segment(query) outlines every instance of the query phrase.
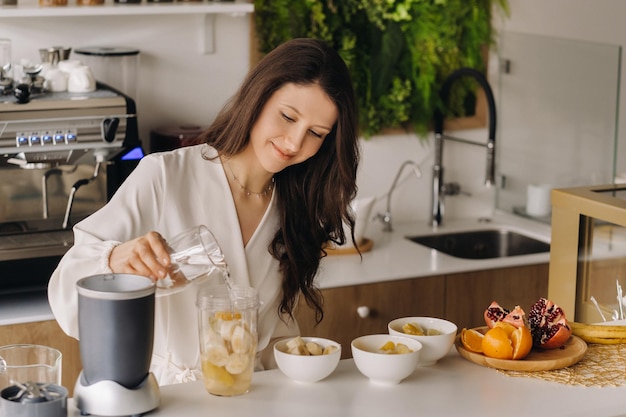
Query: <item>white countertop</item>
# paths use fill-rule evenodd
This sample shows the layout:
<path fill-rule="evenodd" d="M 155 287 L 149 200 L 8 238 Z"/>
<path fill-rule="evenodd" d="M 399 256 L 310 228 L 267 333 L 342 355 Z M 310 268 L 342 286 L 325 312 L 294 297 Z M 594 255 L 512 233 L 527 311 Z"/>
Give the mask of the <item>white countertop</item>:
<path fill-rule="evenodd" d="M 46 293 L 43 290 L 38 292 L 31 292 L 4 294 L 0 295 L 0 325 L 8 325 L 52 320 L 54 319 L 48 301 Z"/>
<path fill-rule="evenodd" d="M 452 348 L 450 354 L 431 367 L 417 368 L 413 374 L 398 385 L 392 386 L 375 385 L 359 373 L 351 359 L 342 360 L 333 374 L 318 383 L 301 383 L 290 380 L 278 370 L 254 373 L 250 393 L 235 397 L 219 397 L 207 394 L 201 381 L 161 387 L 161 405 L 146 416 L 155 417 L 238 416 L 339 417 L 370 417 L 441 416 L 513 417 L 539 415 L 543 416 L 598 417 L 626 415 L 626 387 L 614 388 L 579 387 L 544 381 L 532 378 L 507 376 L 495 370 L 474 364 L 464 359 Z M 80 416 L 70 399 L 68 417 Z"/>
<path fill-rule="evenodd" d="M 436 231 L 424 221 L 422 222 L 401 223 L 393 224 L 393 232 L 383 232 L 381 222 L 373 222 L 368 225 L 366 236 L 374 241 L 374 245 L 371 251 L 363 253 L 362 261 L 358 255 L 333 255 L 323 259 L 318 283 L 321 288 L 327 288 L 429 276 L 544 263 L 549 263 L 549 253 L 544 253 L 492 259 L 464 259 L 453 257 L 410 241 L 405 237 L 431 234 Z M 483 222 L 477 219 L 454 219 L 448 220 L 436 229 L 437 233 L 496 228 L 501 227 L 520 232 L 542 241 L 550 242 L 550 225 L 505 213 L 500 213 L 488 222 Z"/>
<path fill-rule="evenodd" d="M 406 236 L 434 233 L 432 227 L 425 221 L 394 224 L 394 232 L 383 232 L 381 222 L 370 222 L 366 236 L 374 241 L 373 249 L 363 254 L 362 260 L 358 255 L 332 255 L 323 259 L 317 283 L 320 288 L 328 288 L 420 277 L 544 263 L 549 261 L 549 253 L 479 260 L 471 260 L 452 257 L 409 241 Z M 5 325 L 54 319 L 44 293 L 0 295 L 0 325 Z M 437 229 L 439 233 L 462 230 L 474 230 L 480 228 L 493 228 L 502 226 L 519 231 L 543 241 L 550 242 L 550 229 L 549 225 L 500 212 L 489 222 L 480 222 L 476 219 L 451 219 Z"/>

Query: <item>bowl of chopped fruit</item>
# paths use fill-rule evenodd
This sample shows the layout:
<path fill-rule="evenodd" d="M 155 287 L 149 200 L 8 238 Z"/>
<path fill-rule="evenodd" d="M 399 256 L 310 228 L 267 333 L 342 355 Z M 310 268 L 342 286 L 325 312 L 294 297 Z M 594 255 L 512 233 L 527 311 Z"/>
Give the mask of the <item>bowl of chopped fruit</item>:
<path fill-rule="evenodd" d="M 341 355 L 341 345 L 332 340 L 316 337 L 302 337 L 299 336 L 280 340 L 274 344 L 274 356 L 279 369 L 288 377 L 293 380 L 301 382 L 317 382 L 329 376 L 336 368 L 339 362 Z"/>
<path fill-rule="evenodd" d="M 352 355 L 357 369 L 373 383 L 388 385 L 398 384 L 413 373 L 416 369 L 422 347 L 419 341 L 403 336 L 396 336 L 385 334 L 373 334 L 359 337 L 353 340 L 351 344 Z"/>
<path fill-rule="evenodd" d="M 429 366 L 434 364 L 448 353 L 453 346 L 457 331 L 457 326 L 452 322 L 443 319 L 432 317 L 407 317 L 395 319 L 388 324 L 388 330 L 390 335 L 403 336 L 419 341 L 423 345 L 418 366 Z"/>

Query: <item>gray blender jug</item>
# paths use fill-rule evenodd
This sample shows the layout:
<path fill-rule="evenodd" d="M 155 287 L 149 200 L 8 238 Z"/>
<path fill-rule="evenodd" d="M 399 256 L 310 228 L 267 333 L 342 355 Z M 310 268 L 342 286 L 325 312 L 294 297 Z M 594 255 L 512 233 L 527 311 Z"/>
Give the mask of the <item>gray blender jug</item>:
<path fill-rule="evenodd" d="M 154 338 L 154 313 L 156 285 L 150 278 L 129 274 L 104 274 L 83 278 L 77 282 L 78 301 L 79 345 L 83 369 L 79 376 L 75 386 L 74 395 L 78 409 L 84 414 L 111 416 L 139 415 L 158 407 L 160 401 L 158 384 L 153 374 L 149 372 Z"/>

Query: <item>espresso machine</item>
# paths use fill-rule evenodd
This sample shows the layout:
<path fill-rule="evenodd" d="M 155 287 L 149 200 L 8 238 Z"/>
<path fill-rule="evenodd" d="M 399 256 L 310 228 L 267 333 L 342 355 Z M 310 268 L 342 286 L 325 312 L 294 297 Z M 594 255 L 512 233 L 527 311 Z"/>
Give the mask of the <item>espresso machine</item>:
<path fill-rule="evenodd" d="M 31 92 L 25 96 L 14 94 L 0 94 L 0 267 L 3 271 L 0 281 L 0 293 L 34 291 L 45 293 L 49 277 L 60 259 L 73 243 L 72 226 L 103 206 L 137 164 L 143 153 L 138 135 L 135 101 L 120 92 L 99 82 L 95 91 L 84 93 L 54 92 Z"/>
<path fill-rule="evenodd" d="M 83 415 L 90 414 L 102 416 L 138 416 L 157 408 L 160 402 L 159 386 L 154 375 L 149 371 L 154 337 L 154 311 L 156 284 L 150 279 L 142 276 L 127 274 L 103 274 L 83 278 L 77 282 L 78 300 L 79 344 L 83 370 L 79 376 L 74 389 L 74 399 L 77 407 Z"/>

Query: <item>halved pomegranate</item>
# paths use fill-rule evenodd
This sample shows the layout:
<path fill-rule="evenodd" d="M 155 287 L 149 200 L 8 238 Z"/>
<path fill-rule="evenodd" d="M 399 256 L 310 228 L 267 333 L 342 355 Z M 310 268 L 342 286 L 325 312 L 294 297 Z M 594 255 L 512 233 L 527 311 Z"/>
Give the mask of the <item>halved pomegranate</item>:
<path fill-rule="evenodd" d="M 492 301 L 490 305 L 484 312 L 484 316 L 485 322 L 489 328 L 493 328 L 496 322 L 501 321 L 510 313 L 510 311 L 500 306 L 496 301 Z"/>
<path fill-rule="evenodd" d="M 554 349 L 563 346 L 569 339 L 572 332 L 565 315 L 564 311 L 557 305 L 545 298 L 540 298 L 531 308 L 528 315 L 528 319 L 529 325 L 533 339 L 533 346 L 543 349 Z"/>

